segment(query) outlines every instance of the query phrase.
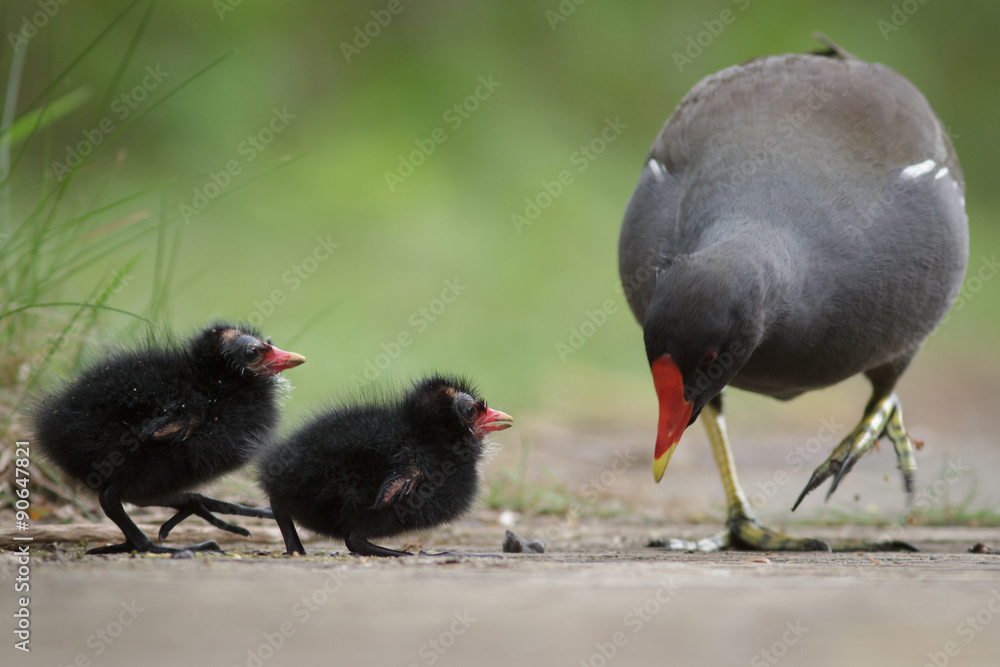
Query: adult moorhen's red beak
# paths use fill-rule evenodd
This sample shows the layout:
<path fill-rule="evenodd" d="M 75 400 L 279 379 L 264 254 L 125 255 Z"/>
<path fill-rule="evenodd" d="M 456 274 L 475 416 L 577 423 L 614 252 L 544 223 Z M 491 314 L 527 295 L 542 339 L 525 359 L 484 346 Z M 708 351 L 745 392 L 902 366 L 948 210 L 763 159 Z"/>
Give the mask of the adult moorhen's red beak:
<path fill-rule="evenodd" d="M 655 387 L 659 401 L 659 419 L 654 457 L 654 480 L 660 482 L 674 450 L 689 422 L 693 406 L 685 400 L 682 373 L 669 355 L 665 354 L 654 361 L 651 367 Z"/>

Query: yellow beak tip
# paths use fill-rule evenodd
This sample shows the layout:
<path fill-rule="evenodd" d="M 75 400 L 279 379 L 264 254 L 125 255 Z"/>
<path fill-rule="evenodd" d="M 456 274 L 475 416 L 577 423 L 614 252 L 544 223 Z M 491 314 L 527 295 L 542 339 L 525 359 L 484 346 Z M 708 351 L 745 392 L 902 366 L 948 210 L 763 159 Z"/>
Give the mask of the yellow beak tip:
<path fill-rule="evenodd" d="M 654 478 L 655 482 L 659 483 L 664 474 L 676 445 L 675 445 L 667 449 L 667 451 L 659 457 L 654 459 L 653 468 Z"/>

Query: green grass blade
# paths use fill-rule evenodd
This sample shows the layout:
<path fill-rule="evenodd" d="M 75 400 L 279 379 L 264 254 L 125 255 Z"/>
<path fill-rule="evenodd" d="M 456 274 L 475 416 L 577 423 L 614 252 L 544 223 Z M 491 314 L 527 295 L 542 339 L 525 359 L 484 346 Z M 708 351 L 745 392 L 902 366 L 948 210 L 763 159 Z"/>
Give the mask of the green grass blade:
<path fill-rule="evenodd" d="M 148 323 L 152 325 L 156 323 L 144 317 L 126 310 L 98 304 L 77 302 L 51 302 L 43 303 L 29 304 L 8 310 L 0 314 L 0 320 L 22 312 L 34 309 L 50 307 L 66 307 L 91 308 L 115 312 L 129 316 Z"/>
<path fill-rule="evenodd" d="M 66 77 L 111 31 L 141 0 L 134 0 L 129 4 L 66 66 L 29 104 L 25 105 L 24 109 L 33 109 L 38 103 L 52 92 Z"/>
<path fill-rule="evenodd" d="M 28 138 L 39 131 L 49 126 L 82 106 L 93 97 L 93 91 L 87 86 L 82 86 L 54 100 L 51 104 L 23 115 L 15 121 L 0 137 L 5 136 L 14 144 Z"/>

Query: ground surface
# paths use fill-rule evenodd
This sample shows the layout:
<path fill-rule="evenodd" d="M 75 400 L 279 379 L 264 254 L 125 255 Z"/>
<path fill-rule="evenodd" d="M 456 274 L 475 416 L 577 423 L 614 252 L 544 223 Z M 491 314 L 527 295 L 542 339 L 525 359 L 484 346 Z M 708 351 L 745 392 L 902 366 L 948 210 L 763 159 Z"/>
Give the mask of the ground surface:
<path fill-rule="evenodd" d="M 1000 650 L 1000 555 L 962 553 L 974 539 L 1000 543 L 999 530 L 911 528 L 908 537 L 927 551 L 919 554 L 669 554 L 643 546 L 652 527 L 640 523 L 589 519 L 570 526 L 540 519 L 517 526 L 524 535 L 560 535 L 560 548 L 543 555 L 506 555 L 502 558 L 417 558 L 390 560 L 320 555 L 343 546 L 330 542 L 307 543 L 314 556 L 289 558 L 278 555 L 276 530 L 264 527 L 253 532 L 271 544 L 228 543 L 227 554 L 180 559 L 165 557 L 80 557 L 80 548 L 41 550 L 32 564 L 32 653 L 26 661 L 5 640 L 3 664 L 191 665 L 553 665 L 656 664 L 927 665 L 996 665 Z M 473 521 L 455 525 L 435 547 L 497 551 L 503 529 L 488 522 Z M 877 536 L 874 530 L 816 528 L 808 532 L 830 539 L 858 535 Z M 194 526 L 178 531 L 179 542 L 207 538 L 211 530 Z M 14 558 L 6 554 L 0 562 L 8 583 L 14 576 Z M 679 534 L 699 536 L 706 526 L 674 526 Z M 9 585 L 4 584 L 4 610 L 12 608 Z"/>
<path fill-rule="evenodd" d="M 649 429 L 523 420 L 504 436 L 504 449 L 489 466 L 492 481 L 512 475 L 527 450 L 522 496 L 536 492 L 559 513 L 539 516 L 482 507 L 470 518 L 417 538 L 426 548 L 498 552 L 506 529 L 548 542 L 546 554 L 479 558 L 368 559 L 325 555 L 345 548 L 337 541 L 306 539 L 309 557 L 282 557 L 278 530 L 267 522 L 240 520 L 253 531 L 253 541 L 223 542 L 227 535 L 192 518 L 177 528 L 168 541 L 172 546 L 218 538 L 228 553 L 185 559 L 119 556 L 82 557 L 84 547 L 121 539 L 110 522 L 36 523 L 31 568 L 31 655 L 12 649 L 17 556 L 0 551 L 1 665 L 204 665 L 260 667 L 267 665 L 594 665 L 1000 665 L 1000 555 L 967 552 L 978 541 L 1000 551 L 1000 528 L 969 525 L 978 512 L 994 527 L 999 510 L 995 481 L 1000 465 L 994 392 L 974 391 L 962 411 L 940 405 L 934 397 L 941 387 L 927 382 L 928 392 L 912 391 L 906 409 L 914 436 L 929 443 L 919 454 L 919 485 L 911 504 L 931 517 L 955 514 L 959 527 L 912 526 L 905 519 L 907 507 L 890 446 L 863 458 L 828 504 L 822 487 L 793 514 L 788 510 L 812 470 L 853 425 L 858 387 L 797 401 L 797 411 L 765 412 L 773 403 L 749 403 L 731 413 L 736 455 L 745 488 L 769 526 L 829 540 L 903 538 L 924 550 L 920 553 L 749 554 L 678 554 L 645 547 L 650 537 L 700 537 L 720 528 L 721 488 L 701 429 L 690 429 L 660 485 L 652 484 Z M 236 479 L 212 488 L 221 497 L 259 503 L 253 484 Z M 132 513 L 149 533 L 165 513 L 133 508 Z M 9 550 L 12 532 L 3 528 L 0 543 Z M 385 545 L 399 548 L 405 540 L 386 540 Z"/>

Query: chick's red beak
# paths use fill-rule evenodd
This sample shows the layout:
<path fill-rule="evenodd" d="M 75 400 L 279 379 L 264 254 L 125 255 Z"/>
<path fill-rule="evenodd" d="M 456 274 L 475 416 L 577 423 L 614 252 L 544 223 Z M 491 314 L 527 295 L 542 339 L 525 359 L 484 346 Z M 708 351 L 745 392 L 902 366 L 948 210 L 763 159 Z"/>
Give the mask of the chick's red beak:
<path fill-rule="evenodd" d="M 513 419 L 510 415 L 494 409 L 487 408 L 485 412 L 473 422 L 474 429 L 481 435 L 491 432 L 507 429 L 513 425 Z"/>
<path fill-rule="evenodd" d="M 268 372 L 273 375 L 285 370 L 299 365 L 305 362 L 305 358 L 301 355 L 291 352 L 287 352 L 272 346 L 270 350 L 262 357 L 262 367 Z"/>
<path fill-rule="evenodd" d="M 684 399 L 684 389 L 681 371 L 667 353 L 652 362 L 651 370 L 659 403 L 659 417 L 653 469 L 655 481 L 659 482 L 664 473 L 670 458 L 690 419 L 693 406 Z"/>

